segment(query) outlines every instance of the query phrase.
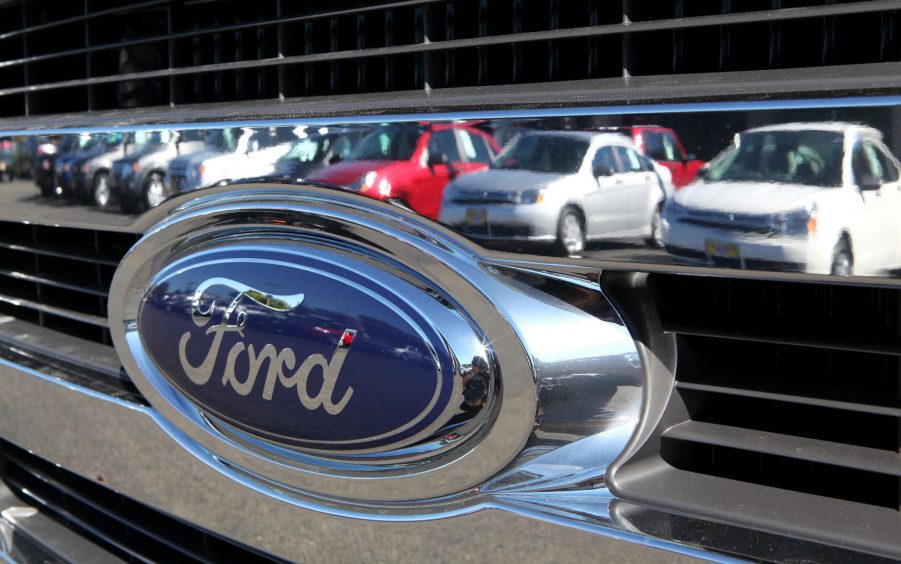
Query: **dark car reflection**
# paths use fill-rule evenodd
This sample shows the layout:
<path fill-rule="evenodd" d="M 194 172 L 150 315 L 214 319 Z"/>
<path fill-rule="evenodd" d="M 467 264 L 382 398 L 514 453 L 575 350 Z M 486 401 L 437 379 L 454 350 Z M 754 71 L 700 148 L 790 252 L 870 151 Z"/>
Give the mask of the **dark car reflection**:
<path fill-rule="evenodd" d="M 295 132 L 299 140 L 294 143 L 288 152 L 277 161 L 273 175 L 276 179 L 291 182 L 298 182 L 303 180 L 319 169 L 329 165 L 335 164 L 349 157 L 353 149 L 368 132 L 368 128 L 360 126 L 358 127 L 323 127 L 316 129 L 300 127 Z"/>
<path fill-rule="evenodd" d="M 94 200 L 98 207 L 105 208 L 115 201 L 119 203 L 123 212 L 132 213 L 155 207 L 171 195 L 166 187 L 165 175 L 170 163 L 180 156 L 190 155 L 210 147 L 207 137 L 214 141 L 219 133 L 208 133 L 202 130 L 189 130 L 184 132 L 163 131 L 147 132 L 135 139 L 136 148 L 134 153 L 113 163 L 109 180 L 109 189 L 105 191 L 95 189 Z"/>
<path fill-rule="evenodd" d="M 664 239 L 668 251 L 678 256 L 714 264 L 748 268 L 774 268 L 824 274 L 878 274 L 901 265 L 901 221 L 901 193 L 899 187 L 899 163 L 884 144 L 879 130 L 861 125 L 838 123 L 796 123 L 758 128 L 736 135 L 734 144 L 711 163 L 699 181 L 678 192 L 665 211 Z"/>

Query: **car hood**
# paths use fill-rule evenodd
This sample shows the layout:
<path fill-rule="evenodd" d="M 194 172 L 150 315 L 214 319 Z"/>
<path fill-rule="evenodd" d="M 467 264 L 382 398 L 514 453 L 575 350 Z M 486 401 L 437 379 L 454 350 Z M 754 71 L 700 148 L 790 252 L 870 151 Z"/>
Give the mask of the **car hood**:
<path fill-rule="evenodd" d="M 552 173 L 545 173 L 523 170 L 512 170 L 490 169 L 461 176 L 453 182 L 451 189 L 465 191 L 503 192 L 517 192 L 530 189 L 539 189 L 573 175 L 567 175 Z"/>
<path fill-rule="evenodd" d="M 813 203 L 826 190 L 837 190 L 841 188 L 827 188 L 794 184 L 746 182 L 696 182 L 675 193 L 675 202 L 680 205 L 697 210 L 747 214 L 773 214 L 801 209 Z"/>
<path fill-rule="evenodd" d="M 223 153 L 215 150 L 202 150 L 200 151 L 180 156 L 173 161 L 169 166 L 176 167 L 187 168 L 210 159 L 223 155 Z"/>
<path fill-rule="evenodd" d="M 307 180 L 321 183 L 346 186 L 354 183 L 371 171 L 379 171 L 399 161 L 377 160 L 355 160 L 353 161 L 346 161 L 329 166 L 318 171 L 311 175 Z"/>

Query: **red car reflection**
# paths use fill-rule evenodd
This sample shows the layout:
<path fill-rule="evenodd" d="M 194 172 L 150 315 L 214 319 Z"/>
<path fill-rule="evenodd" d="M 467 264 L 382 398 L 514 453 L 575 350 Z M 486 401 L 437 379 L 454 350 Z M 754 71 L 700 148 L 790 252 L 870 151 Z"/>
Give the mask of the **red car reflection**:
<path fill-rule="evenodd" d="M 676 132 L 671 128 L 653 125 L 642 125 L 640 126 L 627 126 L 604 128 L 598 128 L 604 131 L 616 131 L 631 137 L 641 152 L 667 168 L 671 173 L 674 186 L 678 189 L 690 184 L 695 178 L 698 170 L 704 166 L 705 162 L 696 158 L 695 155 L 686 152 Z"/>
<path fill-rule="evenodd" d="M 407 207 L 420 214 L 433 219 L 438 219 L 445 186 L 459 175 L 486 169 L 499 149 L 490 135 L 468 124 L 393 124 L 381 126 L 361 141 L 357 147 L 345 161 L 324 168 L 309 177 L 309 181 L 335 185 L 357 191 L 370 197 Z"/>

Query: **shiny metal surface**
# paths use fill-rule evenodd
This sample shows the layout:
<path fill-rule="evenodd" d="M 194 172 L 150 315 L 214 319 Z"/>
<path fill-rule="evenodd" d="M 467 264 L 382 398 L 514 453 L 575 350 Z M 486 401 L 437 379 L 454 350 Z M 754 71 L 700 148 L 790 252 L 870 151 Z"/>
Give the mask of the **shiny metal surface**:
<path fill-rule="evenodd" d="M 162 220 L 125 258 L 114 279 L 110 299 L 113 339 L 127 371 L 150 403 L 181 432 L 190 437 L 185 446 L 194 450 L 193 441 L 246 472 L 307 494 L 327 495 L 350 511 L 402 514 L 443 512 L 472 498 L 466 490 L 479 485 L 512 462 L 528 446 L 514 466 L 518 477 L 534 466 L 572 487 L 599 481 L 605 467 L 621 451 L 636 423 L 641 401 L 642 372 L 633 341 L 597 286 L 598 273 L 579 277 L 549 276 L 537 270 L 499 268 L 483 261 L 465 241 L 384 203 L 380 205 L 359 196 L 309 187 L 218 188 L 195 200 L 177 199 L 156 212 Z M 352 266 L 372 281 L 385 280 L 380 300 L 398 294 L 436 327 L 458 366 L 454 385 L 458 400 L 448 403 L 440 420 L 403 441 L 342 454 L 335 450 L 343 442 L 337 435 L 299 451 L 252 438 L 253 427 L 244 427 L 249 433 L 221 427 L 214 420 L 229 417 L 222 407 L 213 410 L 190 383 L 170 385 L 174 372 L 164 370 L 165 351 L 154 352 L 141 321 L 149 289 L 166 283 L 171 273 L 190 273 L 193 257 L 213 266 L 219 249 L 250 257 L 251 249 L 278 251 L 280 245 L 289 250 L 281 255 L 286 273 L 313 259 Z M 488 394 L 478 412 L 466 414 L 460 427 L 440 429 L 458 419 L 455 406 L 466 402 L 462 386 L 477 357 L 489 369 Z M 203 294 L 220 279 L 194 289 L 191 308 L 195 324 L 208 324 Z M 583 457 L 562 462 L 549 455 L 561 445 L 594 436 L 579 449 Z M 238 401 L 225 389 L 243 421 L 254 421 L 252 409 L 267 409 L 265 401 L 256 408 L 250 399 Z M 342 408 L 350 413 L 389 399 L 372 394 Z M 241 276 L 240 261 L 224 259 L 216 271 L 227 277 Z M 240 313 L 230 305 L 221 315 L 223 323 L 242 329 Z M 348 363 L 343 382 L 374 377 Z M 312 285 L 304 289 L 305 300 L 330 308 Z M 354 505 L 354 500 L 406 501 L 400 505 Z M 434 498 L 458 493 L 461 498 L 436 504 Z M 370 256 L 366 263 L 353 263 L 352 256 Z M 375 334 L 358 331 L 354 343 Z M 520 478 L 506 478 L 504 487 L 510 489 Z M 173 341 L 168 359 L 181 354 Z M 228 282 L 230 286 L 247 291 L 244 282 Z M 535 480 L 511 489 L 528 490 Z M 248 233 L 253 233 L 257 244 L 248 246 Z M 562 300 L 577 298 L 578 308 Z M 386 392 L 395 389 L 386 378 Z M 408 272 L 390 264 L 407 265 Z M 369 424 L 383 425 L 383 417 Z M 303 302 L 286 296 L 283 301 Z"/>
<path fill-rule="evenodd" d="M 55 197 L 43 198 L 19 180 L 0 194 L 0 217 L 48 224 L 83 225 L 143 233 L 153 224 L 139 212 L 179 193 L 248 181 L 311 182 L 331 185 L 403 207 L 438 220 L 493 253 L 562 256 L 599 267 L 629 264 L 687 272 L 702 268 L 725 269 L 740 274 L 762 272 L 807 276 L 836 275 L 891 280 L 901 268 L 901 235 L 889 219 L 895 215 L 900 134 L 896 124 L 901 101 L 894 96 L 852 98 L 501 111 L 475 111 L 443 114 L 175 123 L 118 129 L 127 139 L 162 131 L 206 141 L 180 144 L 177 157 L 142 183 L 132 182 L 132 191 L 102 214 L 93 206 Z M 105 128 L 37 129 L 0 132 L 22 144 L 30 135 L 43 138 L 47 147 L 72 145 L 68 139 L 103 133 Z M 612 139 L 620 148 L 610 151 L 593 144 L 573 174 L 562 176 L 552 168 L 573 160 L 556 138 Z M 60 183 L 68 177 L 54 172 L 64 154 L 48 153 L 34 162 L 36 182 Z M 759 140 L 761 154 L 743 153 L 739 166 L 728 167 L 744 137 L 746 149 Z M 146 166 L 121 158 L 117 171 L 130 161 L 144 173 Z M 637 160 L 628 153 L 634 148 L 643 154 Z"/>
<path fill-rule="evenodd" d="M 554 498 L 524 494 L 503 495 L 479 494 L 477 503 L 448 512 L 443 518 L 373 514 L 366 519 L 354 519 L 344 512 L 324 513 L 292 496 L 275 499 L 254 480 L 236 484 L 234 472 L 219 459 L 202 450 L 191 452 L 181 447 L 179 433 L 167 433 L 153 409 L 118 400 L 0 360 L 0 383 L 5 391 L 0 400 L 0 431 L 6 439 L 95 481 L 102 476 L 105 484 L 114 490 L 224 536 L 292 560 L 342 561 L 350 553 L 366 553 L 371 561 L 417 562 L 448 557 L 447 546 L 459 546 L 463 557 L 476 550 L 480 558 L 499 560 L 579 561 L 606 558 L 622 561 L 686 561 L 698 558 L 728 561 L 726 557 L 616 527 L 606 514 L 609 496 L 602 491 L 554 494 Z M 493 541 L 471 546 L 474 538 L 489 538 Z M 78 427 L 67 424 L 75 417 L 79 422 Z"/>

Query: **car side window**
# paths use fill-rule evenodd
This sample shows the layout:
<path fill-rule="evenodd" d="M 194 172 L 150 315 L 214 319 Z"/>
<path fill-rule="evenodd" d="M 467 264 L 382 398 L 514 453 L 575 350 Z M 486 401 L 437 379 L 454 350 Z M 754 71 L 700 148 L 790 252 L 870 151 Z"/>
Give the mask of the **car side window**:
<path fill-rule="evenodd" d="M 883 171 L 875 149 L 871 144 L 864 142 L 860 142 L 855 147 L 852 154 L 852 170 L 854 175 L 855 183 L 860 184 L 865 178 L 870 177 L 875 179 L 880 182 L 883 182 Z"/>
<path fill-rule="evenodd" d="M 480 136 L 461 129 L 457 133 L 462 151 L 467 161 L 483 163 L 490 163 L 493 158 L 493 154 L 484 138 Z"/>
<path fill-rule="evenodd" d="M 617 172 L 621 172 L 613 152 L 613 148 L 610 146 L 602 146 L 596 152 L 592 162 L 592 170 L 596 170 L 600 167 L 608 168 L 615 173 Z"/>
<path fill-rule="evenodd" d="M 433 132 L 429 140 L 428 149 L 430 155 L 438 155 L 442 154 L 446 156 L 448 162 L 458 162 L 462 160 L 458 150 L 456 138 L 452 129 L 445 129 Z"/>
<path fill-rule="evenodd" d="M 645 154 L 653 159 L 660 161 L 674 161 L 679 160 L 679 154 L 678 147 L 675 140 L 671 135 L 665 132 L 653 131 L 646 131 L 641 133 L 643 142 L 644 150 Z"/>
<path fill-rule="evenodd" d="M 893 160 L 888 155 L 885 149 L 881 146 L 875 149 L 877 158 L 880 164 L 883 174 L 883 182 L 895 182 L 899 180 L 899 172 Z"/>
<path fill-rule="evenodd" d="M 626 147 L 618 146 L 614 148 L 624 168 L 624 172 L 641 172 L 647 170 L 638 154 L 633 150 Z"/>

